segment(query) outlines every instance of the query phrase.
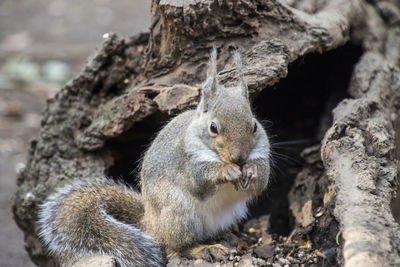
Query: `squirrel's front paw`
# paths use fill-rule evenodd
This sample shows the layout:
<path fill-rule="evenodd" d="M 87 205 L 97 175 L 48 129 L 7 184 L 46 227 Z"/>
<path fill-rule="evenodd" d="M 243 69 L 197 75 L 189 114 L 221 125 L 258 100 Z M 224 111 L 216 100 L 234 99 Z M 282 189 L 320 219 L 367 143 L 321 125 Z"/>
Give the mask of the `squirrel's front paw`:
<path fill-rule="evenodd" d="M 223 176 L 226 181 L 231 182 L 235 184 L 240 180 L 242 176 L 242 172 L 240 168 L 240 167 L 234 164 L 229 164 L 225 166 L 223 170 Z"/>
<path fill-rule="evenodd" d="M 242 176 L 239 183 L 242 190 L 246 190 L 248 188 L 251 181 L 256 179 L 258 178 L 258 174 L 257 167 L 254 163 L 246 163 L 242 168 Z"/>

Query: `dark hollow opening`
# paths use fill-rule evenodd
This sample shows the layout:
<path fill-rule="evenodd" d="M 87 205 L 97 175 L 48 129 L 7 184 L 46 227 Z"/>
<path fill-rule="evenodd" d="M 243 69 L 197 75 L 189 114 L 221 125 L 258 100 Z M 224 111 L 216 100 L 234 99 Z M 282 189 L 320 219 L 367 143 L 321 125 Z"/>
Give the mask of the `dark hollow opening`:
<path fill-rule="evenodd" d="M 288 235 L 292 228 L 292 221 L 287 196 L 296 175 L 301 169 L 301 160 L 299 156 L 302 149 L 313 144 L 318 144 L 331 123 L 331 111 L 342 98 L 349 97 L 346 92 L 354 66 L 362 53 L 361 47 L 349 44 L 323 54 L 314 54 L 303 57 L 290 64 L 288 76 L 272 87 L 265 88 L 252 103 L 258 120 L 271 122 L 265 124 L 272 144 L 274 144 L 273 152 L 278 154 L 273 156 L 274 166 L 269 188 L 252 206 L 250 215 L 256 217 L 266 214 L 271 214 L 271 232 L 281 235 Z M 108 148 L 112 151 L 115 163 L 108 171 L 107 175 L 138 187 L 138 166 L 143 153 L 162 126 L 168 120 L 167 116 L 157 114 L 135 125 L 123 135 L 108 142 Z M 284 144 L 279 142 L 289 142 Z"/>
<path fill-rule="evenodd" d="M 398 185 L 395 198 L 392 201 L 390 206 L 393 217 L 398 224 L 400 224 L 400 189 Z"/>
<path fill-rule="evenodd" d="M 390 206 L 392 214 L 396 222 L 400 224 L 400 186 L 398 181 L 399 177 L 397 177 L 397 184 L 396 182 L 397 187 L 396 194 L 392 201 Z M 400 119 L 397 119 L 394 124 L 394 128 L 396 132 L 395 137 L 395 141 L 396 147 L 395 154 L 397 159 L 400 159 Z"/>
<path fill-rule="evenodd" d="M 287 196 L 297 174 L 302 168 L 300 153 L 304 148 L 315 144 L 319 144 L 326 130 L 330 127 L 332 121 L 331 110 L 343 99 L 349 97 L 347 90 L 353 69 L 362 53 L 362 49 L 354 45 L 348 44 L 323 54 L 313 54 L 302 57 L 289 65 L 288 76 L 272 87 L 268 87 L 259 94 L 254 102 L 254 108 L 258 118 L 262 120 L 266 119 L 273 123 L 267 129 L 271 139 L 273 153 L 272 158 L 275 163 L 269 188 L 253 207 L 252 216 L 258 216 L 262 214 L 270 214 L 271 232 L 283 235 L 289 235 L 292 228 L 292 219 Z"/>
<path fill-rule="evenodd" d="M 151 142 L 156 136 L 156 135 L 169 120 L 168 116 L 161 114 L 156 114 L 134 125 L 131 129 L 115 139 L 111 140 L 106 144 L 111 151 L 114 159 L 114 165 L 110 167 L 106 175 L 130 185 L 140 190 L 139 183 L 139 174 L 140 162 L 145 151 L 151 143 Z"/>

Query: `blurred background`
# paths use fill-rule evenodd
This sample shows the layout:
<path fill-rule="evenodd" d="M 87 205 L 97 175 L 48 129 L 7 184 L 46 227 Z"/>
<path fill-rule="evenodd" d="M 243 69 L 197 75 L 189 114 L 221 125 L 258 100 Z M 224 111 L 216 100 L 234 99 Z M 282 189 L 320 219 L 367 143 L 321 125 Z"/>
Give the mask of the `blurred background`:
<path fill-rule="evenodd" d="M 13 221 L 10 206 L 11 195 L 16 191 L 16 173 L 24 167 L 29 140 L 38 135 L 40 124 L 40 115 L 44 107 L 46 99 L 53 96 L 64 84 L 78 73 L 84 67 L 86 60 L 102 42 L 102 35 L 107 32 L 116 32 L 126 37 L 147 31 L 150 23 L 150 0 L 121 0 L 117 1 L 105 0 L 0 0 L 0 267 L 17 266 L 35 266 L 30 261 L 24 247 L 23 235 Z"/>

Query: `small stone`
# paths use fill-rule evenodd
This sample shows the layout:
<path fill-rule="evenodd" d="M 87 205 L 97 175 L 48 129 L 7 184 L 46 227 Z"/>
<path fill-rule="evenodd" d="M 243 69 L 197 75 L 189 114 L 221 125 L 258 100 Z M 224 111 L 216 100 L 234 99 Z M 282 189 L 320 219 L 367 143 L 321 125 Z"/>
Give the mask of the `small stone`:
<path fill-rule="evenodd" d="M 254 253 L 258 256 L 257 257 L 266 259 L 267 258 L 273 257 L 274 253 L 274 247 L 268 244 L 264 244 L 254 249 Z"/>
<path fill-rule="evenodd" d="M 288 256 L 287 259 L 290 263 L 293 263 L 294 262 L 294 258 L 290 256 Z"/>
<path fill-rule="evenodd" d="M 299 251 L 298 253 L 298 257 L 301 258 L 305 257 L 304 256 L 304 252 L 303 251 Z"/>
<path fill-rule="evenodd" d="M 241 259 L 239 263 L 238 267 L 252 267 L 253 265 L 253 260 L 251 255 L 244 255 Z"/>
<path fill-rule="evenodd" d="M 268 264 L 267 261 L 266 261 L 262 259 L 257 258 L 253 258 L 253 265 L 258 266 L 266 266 Z"/>
<path fill-rule="evenodd" d="M 289 261 L 287 259 L 283 258 L 279 258 L 278 262 L 280 263 L 278 264 L 284 265 L 289 264 Z"/>

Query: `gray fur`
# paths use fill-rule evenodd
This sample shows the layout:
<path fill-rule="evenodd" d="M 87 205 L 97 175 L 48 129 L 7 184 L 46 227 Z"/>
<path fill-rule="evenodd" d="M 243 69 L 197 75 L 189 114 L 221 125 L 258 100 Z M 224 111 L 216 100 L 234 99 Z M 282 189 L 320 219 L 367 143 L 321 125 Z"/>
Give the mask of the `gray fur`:
<path fill-rule="evenodd" d="M 246 98 L 250 97 L 249 96 L 248 93 L 248 89 L 247 85 L 243 71 L 243 68 L 240 54 L 236 49 L 232 52 L 236 69 L 239 75 L 239 84 L 242 89 L 242 91 Z"/>
<path fill-rule="evenodd" d="M 216 77 L 217 75 L 217 51 L 215 47 L 213 47 L 213 48 L 210 55 L 209 63 L 209 67 L 207 71 L 207 78 L 203 85 L 202 90 L 202 98 L 200 104 L 198 105 L 204 108 L 205 112 L 209 108 L 211 100 L 214 96 L 216 93 L 217 88 L 218 84 Z"/>
<path fill-rule="evenodd" d="M 142 193 L 145 205 L 145 212 L 144 221 L 147 226 L 146 230 L 150 232 L 163 245 L 175 250 L 181 250 L 203 241 L 246 217 L 247 211 L 246 203 L 262 192 L 268 184 L 269 171 L 269 145 L 268 138 L 260 123 L 256 121 L 251 111 L 246 85 L 243 76 L 237 86 L 227 88 L 219 84 L 216 78 L 216 52 L 215 47 L 211 53 L 207 80 L 204 84 L 202 98 L 196 110 L 184 112 L 172 120 L 158 135 L 144 156 L 141 172 Z M 235 190 L 235 186 L 224 177 L 224 171 L 230 164 L 237 165 L 232 161 L 239 159 L 249 159 L 248 163 L 257 165 L 259 176 L 256 180 L 252 181 L 246 190 Z M 209 126 L 213 120 L 218 120 L 221 127 L 222 149 L 217 148 L 215 141 L 208 132 Z M 235 53 L 235 61 L 239 72 L 242 73 L 239 53 Z M 258 132 L 253 134 L 253 122 L 258 123 Z M 157 220 L 152 219 L 157 215 Z"/>
<path fill-rule="evenodd" d="M 105 227 L 120 229 L 126 236 L 118 236 L 120 248 L 116 246 L 114 250 L 105 250 L 100 241 L 94 250 L 87 248 L 82 240 L 71 240 L 71 236 L 67 236 L 63 233 L 58 231 L 63 222 L 58 219 L 59 212 L 63 207 L 67 198 L 77 192 L 89 189 L 102 188 L 106 186 L 110 186 L 127 187 L 123 185 L 117 184 L 110 180 L 105 178 L 98 178 L 91 181 L 85 180 L 75 182 L 60 188 L 53 194 L 48 197 L 46 201 L 41 206 L 38 216 L 39 232 L 39 236 L 47 247 L 50 253 L 66 260 L 70 257 L 77 258 L 98 254 L 107 254 L 113 257 L 122 267 L 135 266 L 163 266 L 162 254 L 155 240 L 142 230 L 135 226 L 118 221 L 113 217 L 102 207 L 105 204 L 99 203 L 99 211 L 104 220 Z M 130 254 L 130 248 L 136 246 L 141 253 L 135 254 Z M 103 229 L 97 229 L 100 235 Z M 96 225 L 92 224 L 94 231 Z M 113 203 L 106 203 L 109 205 Z M 82 212 L 78 210 L 75 212 Z"/>

